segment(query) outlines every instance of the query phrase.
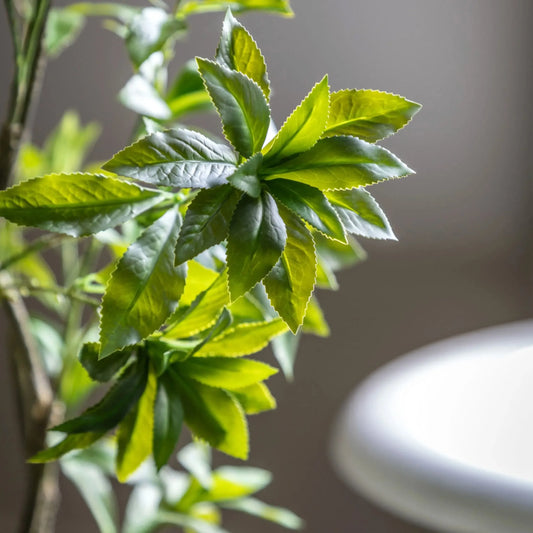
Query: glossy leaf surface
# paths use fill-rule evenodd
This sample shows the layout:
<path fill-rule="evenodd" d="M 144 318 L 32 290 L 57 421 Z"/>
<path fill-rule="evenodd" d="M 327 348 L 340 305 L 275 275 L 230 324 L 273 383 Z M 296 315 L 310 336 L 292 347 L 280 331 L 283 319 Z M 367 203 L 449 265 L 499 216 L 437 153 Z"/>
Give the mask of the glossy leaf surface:
<path fill-rule="evenodd" d="M 104 357 L 126 346 L 135 344 L 159 328 L 174 310 L 183 291 L 186 274 L 186 266 L 174 267 L 174 250 L 180 225 L 180 215 L 174 210 L 170 210 L 145 230 L 138 240 L 131 245 L 121 259 L 108 284 L 102 303 L 100 331 L 101 357 Z"/>
<path fill-rule="evenodd" d="M 264 95 L 260 87 L 252 80 L 239 72 L 231 70 L 217 63 L 205 59 L 197 58 L 198 67 L 207 89 L 221 118 L 225 136 L 243 157 L 248 157 L 261 150 L 270 124 L 270 111 Z"/>
<path fill-rule="evenodd" d="M 0 193 L 0 215 L 15 223 L 26 226 L 32 226 L 51 231 L 77 236 L 93 234 L 118 225 L 148 209 L 162 200 L 162 196 L 155 192 L 143 190 L 133 184 L 100 175 L 79 174 L 52 174 L 22 182 Z"/>
<path fill-rule="evenodd" d="M 163 132 L 156 132 L 136 142 L 118 153 L 103 166 L 106 170 L 135 179 L 161 186 L 168 186 L 186 188 L 208 188 L 226 183 L 226 177 L 234 172 L 236 168 L 236 161 L 235 154 L 226 146 L 213 141 L 200 133 L 184 129 L 176 129 Z"/>

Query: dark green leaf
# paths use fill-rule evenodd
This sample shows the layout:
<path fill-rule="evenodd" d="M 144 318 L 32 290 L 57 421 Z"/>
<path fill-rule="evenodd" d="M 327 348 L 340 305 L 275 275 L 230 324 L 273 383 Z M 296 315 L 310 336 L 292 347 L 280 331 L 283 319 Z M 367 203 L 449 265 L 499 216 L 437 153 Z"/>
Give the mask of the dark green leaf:
<path fill-rule="evenodd" d="M 119 99 L 124 106 L 138 114 L 155 119 L 166 120 L 170 118 L 172 113 L 168 105 L 148 80 L 143 76 L 136 74 L 130 78 L 119 94 Z"/>
<path fill-rule="evenodd" d="M 144 231 L 138 240 L 131 245 L 121 259 L 108 284 L 102 303 L 100 331 L 101 357 L 107 356 L 115 351 L 138 342 L 159 328 L 174 310 L 184 288 L 186 273 L 186 265 L 174 267 L 174 250 L 180 225 L 180 215 L 174 210 L 170 210 Z"/>
<path fill-rule="evenodd" d="M 297 332 L 303 321 L 308 302 L 314 289 L 316 273 L 316 259 L 313 238 L 303 222 L 286 208 L 282 213 L 287 230 L 287 241 L 280 259 L 263 281 L 265 287 L 271 303 L 274 308 L 291 329 L 293 333 Z"/>
<path fill-rule="evenodd" d="M 80 416 L 69 420 L 52 429 L 68 433 L 105 432 L 115 427 L 126 415 L 132 406 L 138 401 L 146 387 L 147 377 L 147 362 L 140 361 L 127 367 L 116 383 L 98 403 L 88 409 Z"/>
<path fill-rule="evenodd" d="M 77 457 L 72 457 L 61 461 L 61 468 L 66 477 L 70 479 L 77 488 L 85 501 L 98 525 L 99 529 L 101 533 L 115 533 L 118 531 L 116 526 L 118 513 L 116 500 L 110 482 L 100 468 L 89 462 L 81 460 Z"/>
<path fill-rule="evenodd" d="M 329 237 L 342 242 L 346 242 L 346 238 L 343 227 L 337 214 L 324 195 L 319 189 L 305 184 L 283 179 L 277 179 L 268 181 L 268 189 L 274 196 L 278 200 L 293 212 L 307 222 L 316 229 Z"/>
<path fill-rule="evenodd" d="M 241 407 L 232 395 L 226 391 L 206 386 L 195 381 L 186 379 L 173 370 L 172 376 L 181 397 L 187 424 L 196 436 L 205 440 L 212 446 L 232 456 L 243 459 L 247 458 L 249 449 L 247 424 Z"/>
<path fill-rule="evenodd" d="M 29 463 L 44 463 L 56 460 L 67 453 L 73 450 L 86 448 L 95 442 L 103 436 L 105 432 L 88 432 L 69 435 L 57 444 L 47 449 L 40 451 L 29 459 L 28 460 Z"/>
<path fill-rule="evenodd" d="M 329 103 L 329 88 L 327 75 L 311 90 L 307 96 L 288 118 L 272 141 L 264 149 L 265 160 L 269 162 L 279 161 L 295 154 L 306 151 L 316 144 L 325 128 L 328 117 Z"/>
<path fill-rule="evenodd" d="M 348 189 L 368 185 L 392 178 L 399 178 L 414 172 L 388 150 L 353 137 L 339 136 L 319 140 L 311 149 L 292 158 L 281 162 L 276 166 L 267 170 L 270 176 L 266 179 L 283 178 L 300 182 L 322 189 Z"/>
<path fill-rule="evenodd" d="M 246 387 L 232 392 L 232 393 L 241 405 L 246 414 L 255 414 L 274 409 L 276 408 L 276 402 L 274 398 L 267 387 L 264 383 L 257 383 Z"/>
<path fill-rule="evenodd" d="M 394 94 L 371 90 L 353 90 L 339 91 L 331 94 L 331 100 L 329 118 L 327 126 L 323 136 L 350 135 L 358 137 L 369 142 L 374 142 L 391 135 L 405 126 L 420 109 L 420 105 Z"/>
<path fill-rule="evenodd" d="M 177 444 L 181 431 L 183 419 L 183 409 L 179 395 L 174 386 L 173 382 L 167 376 L 163 375 L 158 381 L 157 392 L 154 409 L 154 425 L 153 448 L 153 454 L 157 469 L 159 469 L 167 463 Z"/>
<path fill-rule="evenodd" d="M 183 21 L 177 19 L 160 8 L 152 7 L 146 7 L 138 15 L 133 18 L 126 39 L 126 46 L 131 59 L 136 67 L 140 66 L 152 53 L 161 49 L 169 38 L 185 28 Z"/>
<path fill-rule="evenodd" d="M 150 368 L 145 388 L 135 409 L 131 410 L 119 426 L 117 436 L 117 449 L 116 466 L 117 480 L 124 482 L 131 475 L 152 452 L 154 432 L 154 407 L 157 390 L 157 378 L 154 370 Z"/>
<path fill-rule="evenodd" d="M 264 363 L 257 361 L 246 359 L 239 359 L 223 357 L 211 357 L 207 359 L 193 357 L 180 364 L 179 369 L 180 374 L 209 386 L 234 391 L 264 380 L 276 373 L 276 369 Z"/>
<path fill-rule="evenodd" d="M 223 507 L 229 509 L 236 510 L 271 521 L 290 529 L 296 530 L 304 528 L 304 521 L 291 511 L 283 508 L 272 506 L 254 498 L 245 498 L 229 501 L 231 502 L 224 502 Z"/>
<path fill-rule="evenodd" d="M 236 156 L 227 146 L 215 142 L 200 133 L 185 129 L 175 129 L 162 132 L 154 133 L 140 140 L 116 154 L 113 158 L 104 165 L 105 170 L 160 186 L 168 186 L 186 188 L 208 188 L 226 183 L 226 178 L 236 170 Z"/>
<path fill-rule="evenodd" d="M 143 190 L 133 184 L 100 175 L 80 174 L 52 174 L 26 181 L 0 193 L 0 215 L 11 221 L 21 225 L 32 226 L 51 231 L 77 236 L 92 234 L 120 224 L 136 216 L 161 201 L 164 196 L 155 192 Z"/>
<path fill-rule="evenodd" d="M 261 184 L 258 175 L 258 169 L 260 168 L 262 161 L 262 153 L 257 153 L 241 165 L 234 174 L 228 177 L 228 182 L 234 187 L 242 191 L 255 198 L 259 197 L 261 193 Z"/>
<path fill-rule="evenodd" d="M 270 194 L 263 192 L 259 198 L 255 198 L 245 195 L 236 207 L 230 226 L 227 250 L 227 259 L 229 279 L 229 288 L 232 300 L 236 300 L 267 275 L 279 258 L 285 245 L 286 235 L 286 229 L 275 202 Z"/>
<path fill-rule="evenodd" d="M 238 357 L 258 352 L 266 346 L 271 339 L 286 331 L 287 327 L 283 320 L 278 318 L 273 320 L 261 322 L 251 322 L 239 324 L 234 327 L 228 329 L 205 345 L 195 355 L 209 357 L 215 356 L 230 357 Z"/>
<path fill-rule="evenodd" d="M 176 246 L 176 264 L 180 264 L 195 257 L 200 253 L 225 239 L 229 230 L 230 221 L 236 206 L 242 194 L 228 184 L 211 189 L 203 190 L 199 192 L 188 207 Z"/>
<path fill-rule="evenodd" d="M 52 57 L 57 57 L 62 51 L 73 43 L 76 39 L 84 26 L 85 18 L 80 14 L 64 9 L 55 8 L 50 10 L 46 23 L 44 42 L 44 48 L 47 54 Z"/>
<path fill-rule="evenodd" d="M 350 190 L 332 191 L 327 191 L 326 196 L 338 214 L 347 232 L 366 237 L 380 239 L 396 239 L 391 227 L 384 213 L 371 195 L 365 189 L 348 189 Z"/>
<path fill-rule="evenodd" d="M 221 118 L 225 136 L 244 157 L 248 157 L 261 150 L 270 124 L 270 111 L 264 95 L 260 87 L 252 80 L 239 72 L 231 70 L 216 63 L 205 59 L 197 58 L 198 67 L 207 89 Z"/>
<path fill-rule="evenodd" d="M 217 51 L 216 60 L 227 68 L 241 72 L 257 83 L 261 88 L 268 101 L 270 90 L 265 61 L 257 44 L 249 33 L 233 16 L 230 10 L 228 9 L 223 25 L 221 37 Z"/>
<path fill-rule="evenodd" d="M 99 344 L 90 342 L 83 345 L 79 357 L 81 363 L 89 375 L 93 380 L 102 382 L 109 381 L 127 362 L 131 356 L 132 350 L 130 349 L 114 352 L 104 359 L 99 359 L 101 349 Z"/>

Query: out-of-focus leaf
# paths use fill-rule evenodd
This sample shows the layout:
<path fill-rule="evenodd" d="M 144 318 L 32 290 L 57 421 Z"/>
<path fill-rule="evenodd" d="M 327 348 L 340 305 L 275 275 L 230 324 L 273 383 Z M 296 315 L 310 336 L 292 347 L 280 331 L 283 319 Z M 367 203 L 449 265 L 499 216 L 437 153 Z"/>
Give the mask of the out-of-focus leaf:
<path fill-rule="evenodd" d="M 55 8 L 50 10 L 47 20 L 44 41 L 44 48 L 48 55 L 52 57 L 58 56 L 61 52 L 75 41 L 82 29 L 84 24 L 84 17 L 80 14 L 64 9 L 59 9 Z"/>
<path fill-rule="evenodd" d="M 102 382 L 109 381 L 128 361 L 132 353 L 131 349 L 128 349 L 115 352 L 103 359 L 99 359 L 101 348 L 98 343 L 91 342 L 83 345 L 79 357 L 80 362 L 93 380 Z"/>
<path fill-rule="evenodd" d="M 153 119 L 166 120 L 170 118 L 172 113 L 167 103 L 146 78 L 138 74 L 134 74 L 129 80 L 119 93 L 119 99 L 124 106 L 140 115 L 153 118 Z"/>
<path fill-rule="evenodd" d="M 83 433 L 67 435 L 62 441 L 55 445 L 39 452 L 27 460 L 30 463 L 44 463 L 56 460 L 67 453 L 73 450 L 86 448 L 95 442 L 103 436 L 104 432 L 90 432 L 86 433 Z"/>
<path fill-rule="evenodd" d="M 207 490 L 211 488 L 213 483 L 213 478 L 211 468 L 211 454 L 208 446 L 199 442 L 192 442 L 181 449 L 177 456 L 180 463 L 194 476 L 201 486 L 203 488 Z"/>
<path fill-rule="evenodd" d="M 265 11 L 280 15 L 289 17 L 293 16 L 293 12 L 290 6 L 289 0 L 188 0 L 181 4 L 178 12 L 178 16 L 186 17 L 192 14 L 202 13 L 216 11 L 223 11 L 229 7 L 235 12 L 252 10 L 257 11 Z"/>

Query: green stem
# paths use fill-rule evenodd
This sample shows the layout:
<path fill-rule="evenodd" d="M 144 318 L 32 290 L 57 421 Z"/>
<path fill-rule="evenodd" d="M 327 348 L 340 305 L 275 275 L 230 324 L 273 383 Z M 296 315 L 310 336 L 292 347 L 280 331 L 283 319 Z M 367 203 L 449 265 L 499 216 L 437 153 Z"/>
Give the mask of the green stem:
<path fill-rule="evenodd" d="M 64 235 L 48 234 L 35 240 L 20 252 L 9 257 L 0 263 L 0 271 L 5 270 L 12 265 L 28 256 L 46 249 L 51 248 L 59 244 L 66 239 L 71 237 Z"/>

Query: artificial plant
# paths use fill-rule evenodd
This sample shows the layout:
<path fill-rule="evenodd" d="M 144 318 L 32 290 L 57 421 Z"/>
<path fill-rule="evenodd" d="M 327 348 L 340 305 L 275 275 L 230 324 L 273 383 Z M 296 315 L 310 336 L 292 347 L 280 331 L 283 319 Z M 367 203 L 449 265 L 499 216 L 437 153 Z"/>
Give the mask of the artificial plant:
<path fill-rule="evenodd" d="M 21 531 L 51 532 L 57 497 L 57 464 L 80 490 L 102 532 L 148 533 L 164 525 L 176 525 L 188 532 L 223 533 L 220 509 L 231 508 L 260 516 L 297 529 L 302 521 L 289 511 L 266 504 L 252 496 L 270 481 L 269 472 L 247 466 L 210 468 L 211 447 L 239 459 L 247 459 L 249 444 L 246 417 L 276 407 L 265 381 L 278 370 L 250 357 L 270 344 L 279 365 L 290 378 L 300 334 L 328 335 L 328 327 L 313 290 L 337 288 L 335 271 L 358 261 L 365 255 L 353 236 L 395 239 L 385 215 L 365 187 L 413 172 L 377 142 L 405 126 L 421 106 L 394 94 L 368 90 L 331 90 L 327 76 L 317 83 L 277 131 L 270 116 L 270 86 L 265 61 L 256 42 L 235 16 L 236 11 L 261 10 L 291 16 L 288 0 L 189 0 L 169 6 L 161 2 L 143 8 L 115 3 L 78 3 L 51 10 L 49 0 L 5 1 L 13 40 L 15 71 L 7 120 L 3 130 L 0 166 L 0 297 L 13 325 L 13 358 L 31 480 Z M 121 102 L 140 116 L 131 144 L 103 163 L 87 163 L 86 156 L 99 131 L 96 125 L 81 126 L 76 114 L 68 111 L 42 148 L 22 142 L 42 56 L 54 56 L 73 41 L 88 16 L 104 16 L 105 25 L 124 40 L 134 73 L 119 94 Z M 188 16 L 227 9 L 215 57 L 186 62 L 173 82 L 168 84 L 168 69 L 176 40 L 186 32 Z M 183 125 L 184 118 L 199 111 L 217 111 L 225 139 Z M 119 523 L 109 476 L 134 485 L 122 527 Z M 194 439 L 176 454 L 184 472 L 169 466 L 185 426 Z"/>

